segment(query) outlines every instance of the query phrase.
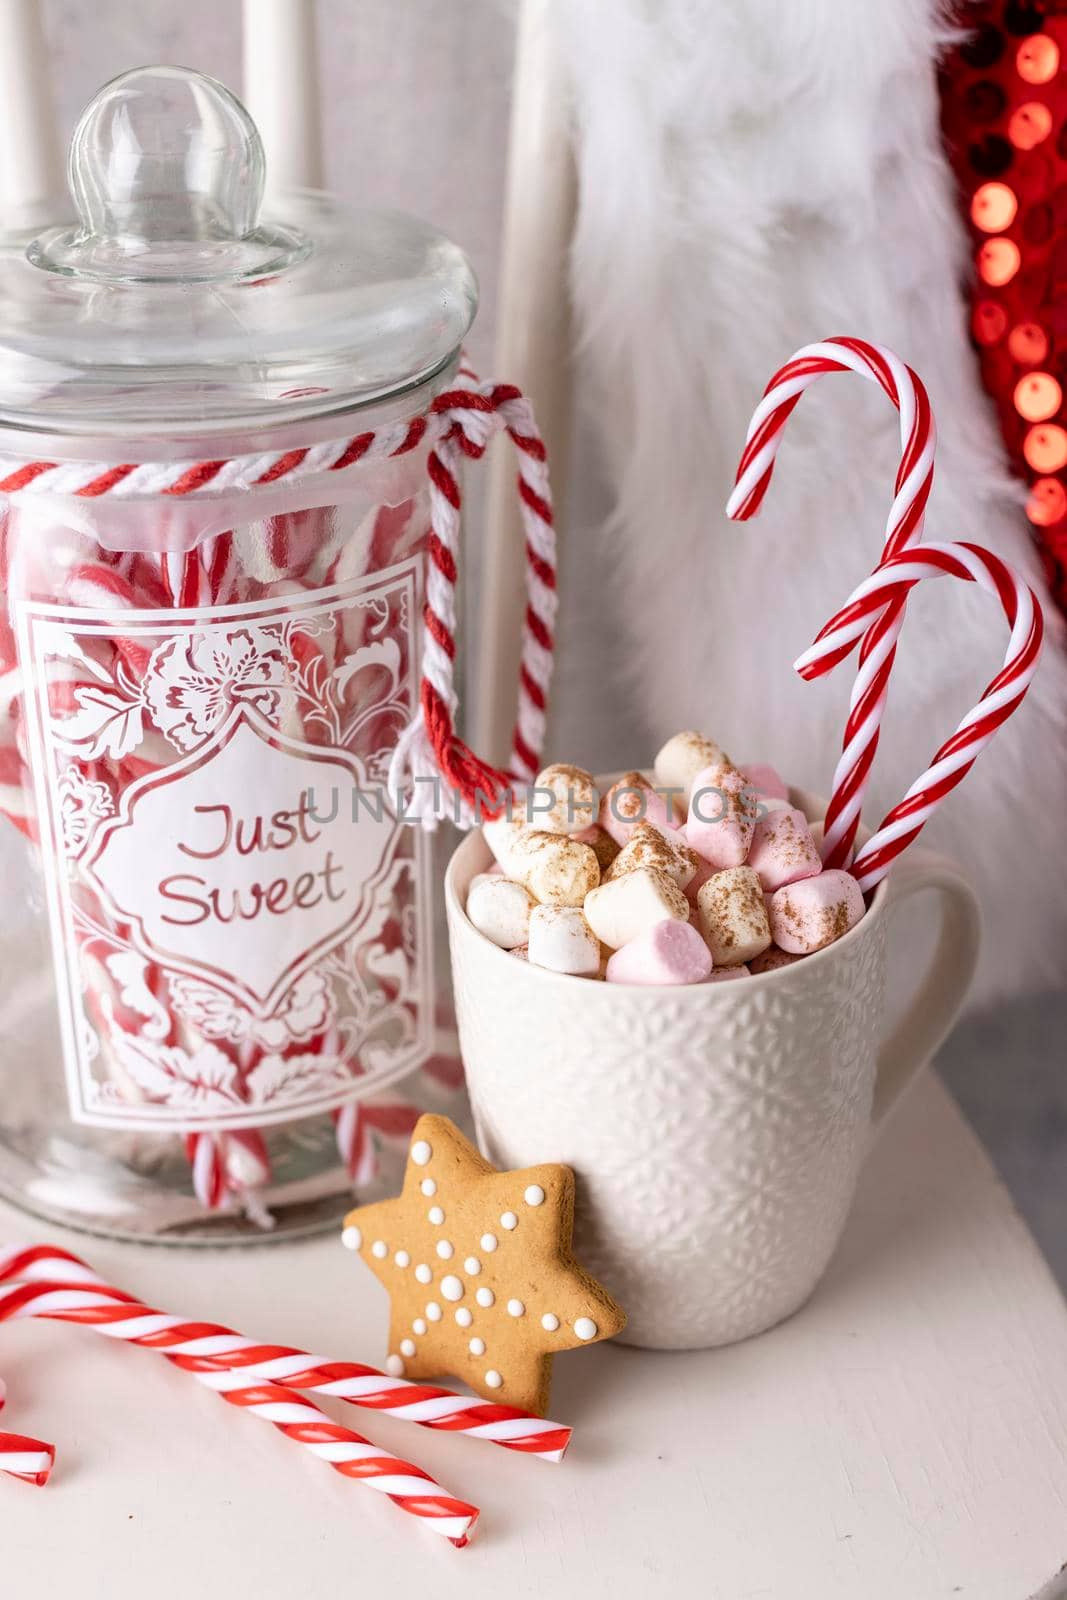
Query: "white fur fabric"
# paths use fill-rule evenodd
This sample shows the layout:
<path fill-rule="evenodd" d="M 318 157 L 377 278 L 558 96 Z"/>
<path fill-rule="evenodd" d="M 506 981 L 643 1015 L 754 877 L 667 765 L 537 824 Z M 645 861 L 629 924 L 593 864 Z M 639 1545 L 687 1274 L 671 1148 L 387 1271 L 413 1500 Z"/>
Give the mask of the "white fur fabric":
<path fill-rule="evenodd" d="M 854 334 L 889 345 L 916 367 L 930 388 L 941 437 L 926 537 L 983 541 L 1024 570 L 1047 599 L 1022 507 L 968 343 L 961 291 L 967 248 L 939 138 L 935 62 L 947 30 L 931 0 L 558 0 L 556 21 L 575 100 L 580 192 L 572 275 L 582 347 L 578 368 L 615 501 L 602 526 L 569 529 L 561 702 L 590 704 L 590 681 L 615 761 L 636 761 L 676 728 L 704 728 L 739 758 L 770 760 L 795 782 L 826 793 L 838 752 L 855 657 L 819 684 L 803 685 L 790 663 L 877 560 L 900 447 L 896 412 L 877 387 L 849 374 L 824 379 L 799 402 L 759 519 L 735 526 L 722 515 L 751 410 L 772 372 L 800 345 L 831 334 Z M 964 863 L 981 891 L 986 929 L 978 996 L 1062 983 L 1067 931 L 1064 824 L 1067 789 L 1067 669 L 1061 630 L 1050 604 L 1051 639 L 1030 697 L 922 838 Z M 918 774 L 1001 663 L 1008 631 L 997 606 L 971 587 L 942 579 L 913 593 L 864 821 L 873 825 Z"/>

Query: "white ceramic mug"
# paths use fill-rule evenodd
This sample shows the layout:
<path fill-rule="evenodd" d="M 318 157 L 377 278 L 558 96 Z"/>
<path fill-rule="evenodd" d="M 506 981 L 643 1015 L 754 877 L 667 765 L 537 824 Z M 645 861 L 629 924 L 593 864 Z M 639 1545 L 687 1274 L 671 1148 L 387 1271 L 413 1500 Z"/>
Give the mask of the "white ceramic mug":
<path fill-rule="evenodd" d="M 578 1181 L 576 1253 L 627 1309 L 626 1342 L 653 1348 L 695 1348 L 729 1343 L 761 1332 L 796 1310 L 814 1290 L 839 1240 L 872 1131 L 910 1078 L 942 1042 L 968 989 L 979 944 L 979 912 L 972 889 L 950 861 L 913 848 L 878 887 L 863 920 L 837 943 L 791 966 L 736 983 L 665 988 L 612 985 L 540 970 L 496 947 L 470 924 L 463 911 L 469 881 L 491 860 L 483 839 L 475 832 L 454 852 L 445 881 L 459 1033 L 479 1140 L 490 1161 L 511 1168 L 555 1160 L 571 1165 Z M 935 890 L 943 902 L 940 938 L 926 977 L 904 1017 L 882 1043 L 889 929 L 895 906 L 921 890 Z M 826 808 L 812 795 L 793 790 L 793 801 L 813 819 Z"/>

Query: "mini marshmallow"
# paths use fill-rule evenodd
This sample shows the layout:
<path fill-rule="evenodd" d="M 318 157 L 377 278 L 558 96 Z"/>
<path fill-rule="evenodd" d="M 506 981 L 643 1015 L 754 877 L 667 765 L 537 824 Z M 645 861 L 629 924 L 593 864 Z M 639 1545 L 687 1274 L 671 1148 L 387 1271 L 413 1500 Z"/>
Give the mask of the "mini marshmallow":
<path fill-rule="evenodd" d="M 691 984 L 704 981 L 712 971 L 712 959 L 709 949 L 695 927 L 685 922 L 666 920 L 657 924 L 616 951 L 607 963 L 606 978 L 609 983 L 626 983 L 638 985 L 672 985 Z"/>
<path fill-rule="evenodd" d="M 685 832 L 687 844 L 717 870 L 742 866 L 747 857 L 757 819 L 756 794 L 739 771 L 727 763 L 704 769 L 694 777 Z"/>
<path fill-rule="evenodd" d="M 586 898 L 584 908 L 586 918 L 597 937 L 614 951 L 651 929 L 656 923 L 669 919 L 686 922 L 690 915 L 689 903 L 675 882 L 666 874 L 653 867 L 640 867 L 596 888 Z"/>
<path fill-rule="evenodd" d="M 505 810 L 497 819 L 487 820 L 482 827 L 483 836 L 497 863 L 504 873 L 510 875 L 511 863 L 517 852 L 519 844 L 531 830 L 519 819 L 509 819 Z"/>
<path fill-rule="evenodd" d="M 581 845 L 565 834 L 538 834 L 521 822 L 508 822 L 502 817 L 493 822 L 484 822 L 482 831 L 488 844 L 509 878 L 523 885 L 537 901 L 547 901 L 552 906 L 580 906 L 589 892 L 600 883 L 600 867 L 590 845 Z"/>
<path fill-rule="evenodd" d="M 624 845 L 635 827 L 643 821 L 661 829 L 675 826 L 675 818 L 664 796 L 658 794 L 641 772 L 630 771 L 617 781 L 604 796 L 601 802 L 598 823 L 620 846 Z"/>
<path fill-rule="evenodd" d="M 775 971 L 793 964 L 802 959 L 799 955 L 789 953 L 773 945 L 751 962 L 751 973 L 758 976 L 766 972 Z"/>
<path fill-rule="evenodd" d="M 789 802 L 788 787 L 776 768 L 771 765 L 762 763 L 741 763 L 739 769 L 750 785 L 762 795 Z"/>
<path fill-rule="evenodd" d="M 522 885 L 501 875 L 481 874 L 473 879 L 468 892 L 466 906 L 467 916 L 476 929 L 501 948 L 509 950 L 526 943 L 533 900 Z"/>
<path fill-rule="evenodd" d="M 571 764 L 557 763 L 544 768 L 538 775 L 528 797 L 528 819 L 531 826 L 546 833 L 573 835 L 595 825 L 599 802 L 599 795 L 594 778 L 585 770 Z"/>
<path fill-rule="evenodd" d="M 509 954 L 525 961 L 529 961 L 528 947 L 525 943 L 509 951 Z"/>
<path fill-rule="evenodd" d="M 773 892 L 787 884 L 815 875 L 822 870 L 821 858 L 802 811 L 792 808 L 772 811 L 756 823 L 748 856 L 748 863 L 757 873 L 764 891 Z"/>
<path fill-rule="evenodd" d="M 775 944 L 790 954 L 806 955 L 826 947 L 844 935 L 863 917 L 865 907 L 862 894 L 856 881 L 850 873 L 835 868 L 785 886 L 772 895 L 770 903 L 770 924 Z"/>
<path fill-rule="evenodd" d="M 651 823 L 640 823 L 634 829 L 629 839 L 603 876 L 603 881 L 607 882 L 643 866 L 649 866 L 665 872 L 684 890 L 698 873 L 702 865 L 698 856 L 686 843 L 680 831 L 656 829 Z"/>
<path fill-rule="evenodd" d="M 530 916 L 528 954 L 529 963 L 560 973 L 590 976 L 598 975 L 600 964 L 600 949 L 598 941 L 580 909 L 574 907 L 542 905 L 535 907 Z"/>
<path fill-rule="evenodd" d="M 693 877 L 685 887 L 685 894 L 695 908 L 700 888 L 716 873 L 717 869 L 706 862 L 698 855 L 698 868 Z M 687 837 L 686 829 L 682 828 L 683 837 Z"/>
<path fill-rule="evenodd" d="M 782 799 L 776 796 L 757 791 L 756 798 L 756 805 L 757 819 L 771 812 L 792 809 L 789 799 Z"/>
<path fill-rule="evenodd" d="M 714 968 L 705 981 L 711 983 L 723 982 L 751 976 L 750 968 L 746 965 L 742 964 L 734 966 L 726 966 Z"/>
<path fill-rule="evenodd" d="M 655 758 L 654 773 L 657 785 L 664 790 L 673 789 L 680 791 L 677 809 L 684 814 L 690 799 L 693 781 L 699 773 L 712 766 L 729 765 L 729 758 L 714 741 L 695 731 L 683 731 L 672 736 L 664 745 Z"/>
<path fill-rule="evenodd" d="M 763 952 L 772 943 L 763 894 L 757 874 L 747 865 L 719 871 L 703 885 L 698 894 L 698 925 L 710 948 L 715 968 L 743 965 Z"/>
<path fill-rule="evenodd" d="M 587 844 L 594 850 L 603 876 L 619 853 L 620 846 L 598 823 L 571 836 L 578 842 Z"/>

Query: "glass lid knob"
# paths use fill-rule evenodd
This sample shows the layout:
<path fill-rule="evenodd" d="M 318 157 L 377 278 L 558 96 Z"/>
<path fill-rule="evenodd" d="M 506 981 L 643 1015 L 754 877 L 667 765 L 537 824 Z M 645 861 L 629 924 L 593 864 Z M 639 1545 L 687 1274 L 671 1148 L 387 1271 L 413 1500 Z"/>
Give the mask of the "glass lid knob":
<path fill-rule="evenodd" d="M 33 264 L 72 275 L 136 282 L 195 281 L 262 275 L 282 270 L 307 254 L 308 244 L 293 229 L 257 227 L 265 180 L 265 157 L 258 130 L 246 109 L 219 81 L 180 66 L 150 66 L 127 72 L 103 87 L 86 107 L 73 133 L 68 160 L 68 182 L 80 220 L 79 228 L 54 230 L 34 241 L 28 253 Z"/>
<path fill-rule="evenodd" d="M 125 73 L 101 89 L 82 114 L 71 141 L 67 179 L 85 233 L 102 237 L 174 241 L 241 239 L 254 230 L 264 188 L 265 160 L 260 136 L 248 112 L 224 86 L 209 77 L 179 67 L 149 67 Z"/>

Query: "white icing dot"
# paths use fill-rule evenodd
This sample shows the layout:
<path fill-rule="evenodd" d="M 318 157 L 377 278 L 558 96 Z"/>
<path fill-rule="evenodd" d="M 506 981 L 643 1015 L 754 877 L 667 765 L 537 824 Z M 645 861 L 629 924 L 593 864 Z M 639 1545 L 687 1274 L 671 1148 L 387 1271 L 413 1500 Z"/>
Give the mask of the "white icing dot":
<path fill-rule="evenodd" d="M 457 1308 L 454 1314 L 456 1323 L 462 1327 L 469 1327 L 473 1321 L 473 1317 L 469 1308 L 461 1306 Z"/>
<path fill-rule="evenodd" d="M 436 1253 L 442 1259 L 446 1260 L 451 1259 L 454 1253 L 454 1248 L 451 1242 L 446 1239 L 441 1239 L 436 1246 Z"/>
<path fill-rule="evenodd" d="M 525 1315 L 525 1306 L 523 1302 L 516 1298 L 511 1298 L 507 1303 L 507 1310 L 509 1315 L 517 1318 Z"/>
<path fill-rule="evenodd" d="M 598 1330 L 596 1323 L 588 1317 L 579 1317 L 573 1324 L 574 1333 L 582 1340 L 589 1340 L 596 1337 Z"/>
<path fill-rule="evenodd" d="M 457 1276 L 449 1274 L 442 1279 L 440 1286 L 441 1293 L 446 1300 L 453 1302 L 460 1300 L 465 1292 L 462 1280 Z"/>
<path fill-rule="evenodd" d="M 423 1179 L 420 1185 L 421 1192 L 425 1197 L 430 1198 L 436 1194 L 437 1190 L 437 1186 L 436 1181 L 432 1178 L 428 1177 Z"/>
<path fill-rule="evenodd" d="M 342 1230 L 341 1241 L 343 1246 L 349 1250 L 356 1251 L 360 1249 L 362 1242 L 361 1230 L 356 1225 L 349 1225 Z"/>
<path fill-rule="evenodd" d="M 491 1388 L 496 1389 L 502 1386 L 503 1380 L 502 1376 L 496 1369 L 489 1369 L 485 1375 L 485 1383 Z"/>
<path fill-rule="evenodd" d="M 509 1211 L 502 1214 L 500 1218 L 501 1226 L 510 1231 L 516 1228 L 518 1224 L 518 1218 L 514 1212 Z"/>
<path fill-rule="evenodd" d="M 481 1263 L 478 1258 L 469 1255 L 464 1262 L 464 1269 L 467 1274 L 472 1276 L 477 1275 L 481 1272 Z"/>
<path fill-rule="evenodd" d="M 379 1239 L 373 1242 L 371 1249 L 373 1256 L 379 1259 L 384 1259 L 388 1253 L 388 1247 L 385 1241 Z"/>
<path fill-rule="evenodd" d="M 417 1166 L 424 1166 L 428 1164 L 433 1154 L 431 1145 L 426 1140 L 419 1140 L 412 1145 L 410 1153 L 411 1159 Z"/>
<path fill-rule="evenodd" d="M 403 1356 L 409 1358 L 415 1355 L 416 1351 L 416 1346 L 413 1340 L 406 1338 L 400 1342 L 400 1351 Z"/>
<path fill-rule="evenodd" d="M 413 1320 L 413 1331 L 421 1337 L 425 1335 L 428 1330 L 426 1321 L 420 1317 Z"/>
<path fill-rule="evenodd" d="M 390 1354 L 387 1358 L 385 1366 L 388 1374 L 395 1377 L 401 1376 L 404 1371 L 404 1361 L 398 1354 Z"/>
<path fill-rule="evenodd" d="M 483 1251 L 491 1253 L 497 1249 L 498 1243 L 496 1236 L 491 1233 L 486 1233 L 481 1237 L 480 1244 Z"/>
<path fill-rule="evenodd" d="M 533 1207 L 541 1205 L 545 1199 L 545 1193 L 542 1187 L 538 1185 L 529 1185 L 524 1192 L 524 1199 L 527 1204 Z"/>
<path fill-rule="evenodd" d="M 424 1284 L 429 1284 L 432 1280 L 433 1274 L 431 1269 L 426 1263 L 421 1263 L 415 1267 L 415 1275 L 417 1282 Z"/>
<path fill-rule="evenodd" d="M 549 1312 L 544 1314 L 541 1319 L 542 1327 L 548 1331 L 556 1331 L 559 1327 L 559 1318 L 553 1313 Z"/>
<path fill-rule="evenodd" d="M 435 1205 L 428 1210 L 428 1218 L 431 1224 L 438 1225 L 442 1224 L 446 1218 L 443 1209 L 439 1206 Z"/>
<path fill-rule="evenodd" d="M 394 1260 L 395 1264 L 401 1268 L 407 1268 L 410 1264 L 411 1259 L 410 1255 L 406 1250 L 400 1249 L 395 1253 Z"/>
<path fill-rule="evenodd" d="M 469 1342 L 469 1351 L 474 1355 L 479 1356 L 484 1355 L 486 1348 L 485 1341 L 479 1337 L 473 1337 Z"/>
<path fill-rule="evenodd" d="M 480 1287 L 476 1292 L 476 1299 L 478 1304 L 486 1308 L 490 1307 L 494 1304 L 495 1296 L 492 1290 L 487 1287 Z"/>
<path fill-rule="evenodd" d="M 425 1311 L 427 1319 L 431 1322 L 439 1322 L 442 1317 L 442 1308 L 437 1302 L 433 1301 L 426 1304 Z"/>

